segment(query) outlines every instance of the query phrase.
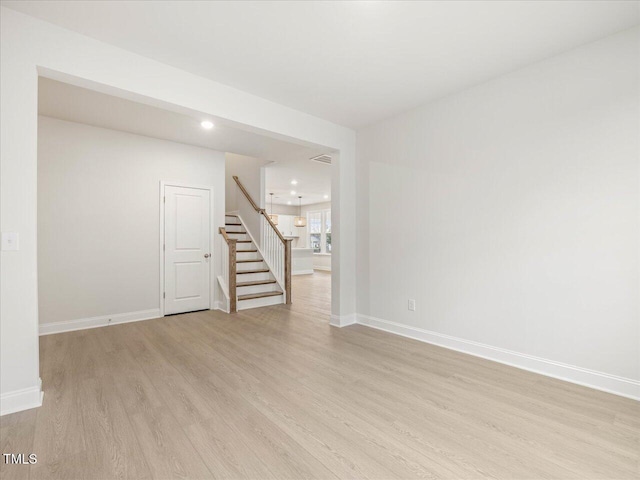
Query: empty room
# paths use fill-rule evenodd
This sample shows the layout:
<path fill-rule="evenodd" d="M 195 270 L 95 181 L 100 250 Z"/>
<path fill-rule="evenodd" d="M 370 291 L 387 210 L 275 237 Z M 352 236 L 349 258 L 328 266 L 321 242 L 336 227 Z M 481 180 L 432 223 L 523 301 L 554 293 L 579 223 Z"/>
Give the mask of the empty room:
<path fill-rule="evenodd" d="M 559 479 L 640 479 L 640 1 L 126 1 L 0 0 L 0 478 L 5 479 Z"/>

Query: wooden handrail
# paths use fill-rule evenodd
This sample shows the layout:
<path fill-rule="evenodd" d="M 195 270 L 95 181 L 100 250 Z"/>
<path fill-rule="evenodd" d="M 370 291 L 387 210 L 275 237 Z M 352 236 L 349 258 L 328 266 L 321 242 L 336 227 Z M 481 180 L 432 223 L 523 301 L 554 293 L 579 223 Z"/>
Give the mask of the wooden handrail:
<path fill-rule="evenodd" d="M 233 178 L 236 183 L 244 195 L 250 203 L 254 209 L 255 211 L 260 212 L 261 210 L 253 200 L 248 192 L 242 184 L 237 176 L 233 176 Z"/>
<path fill-rule="evenodd" d="M 221 234 L 228 245 L 230 243 L 230 239 L 231 240 L 237 241 L 235 239 L 231 239 L 226 232 L 226 229 L 222 227 L 219 228 L 219 233 Z"/>
<path fill-rule="evenodd" d="M 288 242 L 277 228 L 267 213 L 264 209 L 259 208 L 241 182 L 237 176 L 233 176 L 234 180 L 244 195 L 256 212 L 262 214 L 266 219 L 282 242 L 284 245 Z"/>

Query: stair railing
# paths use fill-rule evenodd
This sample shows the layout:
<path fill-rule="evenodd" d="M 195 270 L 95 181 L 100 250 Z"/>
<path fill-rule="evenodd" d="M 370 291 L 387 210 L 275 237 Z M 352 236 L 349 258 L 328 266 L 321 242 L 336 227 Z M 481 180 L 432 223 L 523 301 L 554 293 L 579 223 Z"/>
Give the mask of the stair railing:
<path fill-rule="evenodd" d="M 228 290 L 229 302 L 229 313 L 236 313 L 237 311 L 236 277 L 237 253 L 237 239 L 230 238 L 227 234 L 225 228 L 220 227 L 219 231 L 223 238 L 221 252 L 222 277 L 224 284 Z"/>
<path fill-rule="evenodd" d="M 261 235 L 261 243 L 260 247 L 265 261 L 271 270 L 276 280 L 284 290 L 286 304 L 291 304 L 291 259 L 292 239 L 286 239 L 276 227 L 267 213 L 265 209 L 261 209 L 253 200 L 236 175 L 232 177 L 245 197 L 260 217 Z"/>

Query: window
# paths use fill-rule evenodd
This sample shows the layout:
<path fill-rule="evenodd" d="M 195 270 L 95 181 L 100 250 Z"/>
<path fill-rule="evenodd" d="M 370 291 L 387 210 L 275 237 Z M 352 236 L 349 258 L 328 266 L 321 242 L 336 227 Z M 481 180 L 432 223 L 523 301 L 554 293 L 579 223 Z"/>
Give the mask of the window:
<path fill-rule="evenodd" d="M 309 246 L 313 249 L 313 253 L 322 254 L 331 254 L 331 210 L 323 210 L 321 211 L 308 212 L 307 218 L 309 237 Z"/>

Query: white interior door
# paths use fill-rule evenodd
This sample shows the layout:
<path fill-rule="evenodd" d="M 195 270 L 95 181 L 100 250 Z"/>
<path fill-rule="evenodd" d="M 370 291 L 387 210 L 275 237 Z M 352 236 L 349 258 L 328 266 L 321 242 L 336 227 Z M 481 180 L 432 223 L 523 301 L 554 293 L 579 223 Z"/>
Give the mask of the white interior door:
<path fill-rule="evenodd" d="M 164 192 L 165 215 L 164 219 L 164 314 L 173 314 L 206 309 L 210 308 L 210 291 L 211 233 L 210 190 L 166 185 Z"/>

